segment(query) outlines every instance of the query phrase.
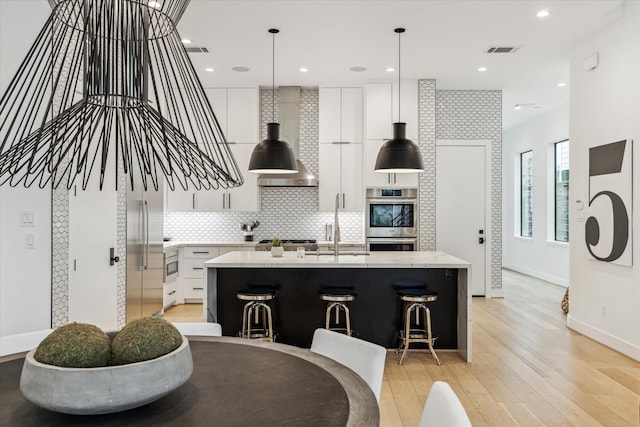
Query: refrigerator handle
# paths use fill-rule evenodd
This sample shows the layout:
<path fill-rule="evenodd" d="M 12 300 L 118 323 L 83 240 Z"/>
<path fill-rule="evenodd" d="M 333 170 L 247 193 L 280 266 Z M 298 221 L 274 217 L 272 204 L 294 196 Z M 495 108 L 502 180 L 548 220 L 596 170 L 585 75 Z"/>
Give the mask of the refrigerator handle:
<path fill-rule="evenodd" d="M 145 259 L 144 261 L 145 253 L 145 245 L 144 226 L 145 222 L 144 219 L 144 204 L 142 200 L 139 200 L 137 204 L 138 204 L 138 245 L 140 249 L 138 265 L 137 266 L 138 270 L 140 271 L 144 270 L 145 266 Z"/>
<path fill-rule="evenodd" d="M 150 243 L 149 240 L 149 208 L 148 201 L 144 199 L 144 210 L 145 214 L 144 216 L 145 236 L 144 249 L 145 247 L 144 269 L 148 269 Z"/>

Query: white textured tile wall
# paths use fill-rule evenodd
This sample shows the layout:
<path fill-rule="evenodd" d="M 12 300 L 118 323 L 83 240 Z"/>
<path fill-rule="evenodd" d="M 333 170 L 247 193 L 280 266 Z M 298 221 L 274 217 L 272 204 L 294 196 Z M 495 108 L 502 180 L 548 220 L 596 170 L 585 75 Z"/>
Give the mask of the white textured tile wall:
<path fill-rule="evenodd" d="M 491 241 L 496 243 L 492 245 L 491 262 L 491 288 L 497 290 L 502 288 L 502 150 L 502 92 L 498 90 L 437 90 L 436 95 L 436 139 L 483 139 L 492 141 L 491 152 L 491 207 L 492 211 L 491 224 Z"/>
<path fill-rule="evenodd" d="M 243 234 L 240 228 L 240 223 L 258 220 L 261 224 L 254 234 L 254 240 L 271 239 L 275 234 L 284 239 L 304 238 L 325 240 L 325 224 L 334 222 L 333 212 L 318 212 L 318 188 L 288 187 L 261 187 L 261 204 L 259 212 L 165 212 L 165 235 L 180 241 L 242 241 Z M 300 108 L 300 159 L 314 175 L 318 177 L 318 101 L 319 91 L 303 89 L 301 93 Z M 364 241 L 363 222 L 363 213 L 340 213 L 340 221 L 342 240 Z M 261 90 L 261 126 L 262 138 L 266 137 L 266 123 L 272 121 L 272 90 Z M 278 103 L 278 90 L 275 94 L 276 111 Z M 277 110 L 274 118 L 278 120 Z"/>

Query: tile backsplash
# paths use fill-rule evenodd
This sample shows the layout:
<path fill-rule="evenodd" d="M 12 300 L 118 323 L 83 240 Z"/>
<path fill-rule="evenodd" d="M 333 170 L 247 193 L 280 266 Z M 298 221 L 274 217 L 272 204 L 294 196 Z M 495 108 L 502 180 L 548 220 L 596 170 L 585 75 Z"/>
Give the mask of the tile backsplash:
<path fill-rule="evenodd" d="M 283 239 L 310 239 L 325 240 L 325 224 L 334 222 L 333 212 L 318 212 L 318 188 L 290 187 L 265 187 L 260 189 L 260 212 L 167 212 L 164 216 L 164 235 L 176 241 L 204 242 L 209 241 L 218 241 L 225 242 L 242 241 L 243 235 L 240 225 L 245 222 L 260 221 L 260 226 L 255 230 L 254 240 L 270 239 L 276 235 Z M 302 89 L 300 107 L 300 159 L 316 177 L 318 173 L 318 101 L 319 93 L 317 89 Z M 364 241 L 364 214 L 360 212 L 345 212 L 339 214 L 342 241 Z M 270 90 L 261 90 L 261 128 L 264 132 L 266 122 L 272 119 L 272 96 Z"/>

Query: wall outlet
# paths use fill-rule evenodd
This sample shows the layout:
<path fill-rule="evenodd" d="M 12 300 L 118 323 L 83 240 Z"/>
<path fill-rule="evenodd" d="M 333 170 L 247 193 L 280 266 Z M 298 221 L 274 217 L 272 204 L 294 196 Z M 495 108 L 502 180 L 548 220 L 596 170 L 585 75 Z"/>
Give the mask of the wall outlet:
<path fill-rule="evenodd" d="M 34 211 L 20 211 L 20 218 L 19 223 L 21 227 L 35 227 L 36 225 L 36 215 Z"/>

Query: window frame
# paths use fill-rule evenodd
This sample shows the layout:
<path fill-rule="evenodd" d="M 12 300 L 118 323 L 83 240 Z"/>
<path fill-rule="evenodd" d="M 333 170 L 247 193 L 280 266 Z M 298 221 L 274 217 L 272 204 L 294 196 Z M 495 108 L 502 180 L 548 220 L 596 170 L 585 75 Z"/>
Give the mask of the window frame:
<path fill-rule="evenodd" d="M 569 171 L 569 179 L 566 181 L 567 185 L 567 211 L 566 215 L 567 233 L 567 240 L 560 240 L 558 237 L 558 190 L 558 171 L 558 150 L 559 144 L 567 143 L 567 150 L 569 150 L 569 138 L 553 143 L 553 174 L 554 178 L 553 183 L 553 241 L 555 242 L 568 244 L 570 242 L 569 229 L 569 196 L 568 192 L 570 187 L 570 156 L 569 158 L 569 162 L 567 170 Z"/>
<path fill-rule="evenodd" d="M 519 210 L 520 216 L 519 237 L 532 239 L 533 235 L 533 211 L 532 206 L 533 202 L 532 198 L 533 188 L 533 148 L 519 153 Z M 524 175 L 523 160 L 525 155 L 531 155 L 530 160 L 531 164 L 530 171 L 530 178 L 531 184 L 529 188 L 529 202 L 531 225 L 528 235 L 524 233 L 524 212 L 523 193 Z"/>

